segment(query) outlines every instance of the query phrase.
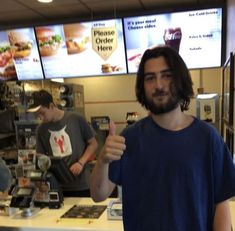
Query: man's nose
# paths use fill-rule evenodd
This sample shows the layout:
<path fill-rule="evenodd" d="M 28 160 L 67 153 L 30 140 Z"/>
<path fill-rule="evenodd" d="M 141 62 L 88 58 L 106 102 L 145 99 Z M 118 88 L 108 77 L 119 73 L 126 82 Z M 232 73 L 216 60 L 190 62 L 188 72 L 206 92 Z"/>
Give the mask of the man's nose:
<path fill-rule="evenodd" d="M 163 81 L 161 77 L 157 76 L 155 78 L 155 87 L 159 89 L 162 89 L 163 85 Z"/>

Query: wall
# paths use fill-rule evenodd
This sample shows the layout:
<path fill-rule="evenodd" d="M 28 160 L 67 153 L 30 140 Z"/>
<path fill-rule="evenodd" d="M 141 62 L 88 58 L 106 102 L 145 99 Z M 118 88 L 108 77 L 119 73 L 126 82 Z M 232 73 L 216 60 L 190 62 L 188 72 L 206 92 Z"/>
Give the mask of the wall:
<path fill-rule="evenodd" d="M 117 127 L 117 132 L 120 132 L 126 125 L 126 113 L 135 111 L 139 113 L 141 119 L 148 114 L 139 104 L 136 100 L 135 93 L 135 75 L 124 75 L 122 76 L 93 77 L 87 78 L 80 78 L 68 79 L 64 81 L 67 83 L 73 83 L 80 84 L 84 86 L 85 102 L 85 109 L 86 119 L 90 121 L 91 116 L 97 116 L 108 115 L 116 123 Z M 217 93 L 221 94 L 221 72 L 220 67 L 216 69 L 192 70 L 191 72 L 192 78 L 194 85 L 194 91 L 196 95 L 198 87 L 204 87 L 204 92 Z M 196 110 L 195 99 L 192 100 L 188 113 L 196 116 Z"/>

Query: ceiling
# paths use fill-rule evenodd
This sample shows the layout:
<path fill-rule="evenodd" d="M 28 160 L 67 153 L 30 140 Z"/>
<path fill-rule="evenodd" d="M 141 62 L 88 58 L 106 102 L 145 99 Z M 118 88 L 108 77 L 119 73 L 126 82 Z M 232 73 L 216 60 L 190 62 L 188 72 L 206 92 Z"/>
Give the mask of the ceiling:
<path fill-rule="evenodd" d="M 159 11 L 168 10 L 173 11 L 177 9 L 181 9 L 187 7 L 197 7 L 209 5 L 224 4 L 225 0 L 55 0 L 51 3 L 44 4 L 40 3 L 36 0 L 1 0 L 0 15 L 0 29 L 19 27 L 23 26 L 36 25 L 74 21 L 77 20 L 88 20 L 104 18 L 111 18 L 134 15 L 156 11 L 161 12 Z"/>

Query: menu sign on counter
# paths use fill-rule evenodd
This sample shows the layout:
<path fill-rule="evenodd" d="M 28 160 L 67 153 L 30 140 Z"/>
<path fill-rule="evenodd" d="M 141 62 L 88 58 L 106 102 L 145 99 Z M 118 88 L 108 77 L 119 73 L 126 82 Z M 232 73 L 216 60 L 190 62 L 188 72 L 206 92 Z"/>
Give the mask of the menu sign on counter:
<path fill-rule="evenodd" d="M 24 28 L 20 29 L 8 30 L 7 33 L 14 64 L 16 71 L 18 80 L 36 80 L 43 79 L 43 73 L 39 55 L 35 36 L 33 28 Z"/>
<path fill-rule="evenodd" d="M 212 9 L 206 9 L 171 13 L 124 18 L 124 26 L 126 45 L 128 72 L 131 73 L 137 72 L 140 60 L 145 50 L 150 49 L 156 46 L 167 45 L 172 47 L 177 50 L 187 65 L 189 69 L 199 68 L 216 67 L 221 66 L 222 24 L 222 8 L 214 8 Z"/>
<path fill-rule="evenodd" d="M 8 38 L 7 33 L 4 31 L 0 31 L 0 81 L 17 80 L 17 76 L 14 63 L 9 41 Z"/>
<path fill-rule="evenodd" d="M 58 25 L 54 25 L 35 28 L 43 66 L 46 79 L 55 78 L 60 78 L 102 75 L 109 74 L 113 75 L 118 74 L 127 73 L 125 53 L 122 22 L 120 18 L 113 20 L 109 20 L 88 22 Z M 47 32 L 46 34 L 42 31 L 49 30 L 52 32 Z M 42 35 L 44 33 L 44 38 Z"/>

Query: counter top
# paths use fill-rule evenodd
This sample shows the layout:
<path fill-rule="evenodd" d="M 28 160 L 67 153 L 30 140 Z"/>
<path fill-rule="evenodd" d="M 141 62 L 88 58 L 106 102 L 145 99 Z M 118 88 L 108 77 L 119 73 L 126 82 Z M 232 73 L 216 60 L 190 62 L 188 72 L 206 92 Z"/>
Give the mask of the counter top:
<path fill-rule="evenodd" d="M 72 231 L 76 231 L 80 230 L 84 231 L 123 231 L 123 226 L 121 220 L 107 220 L 107 211 L 106 209 L 98 219 L 70 218 L 60 218 L 62 215 L 75 205 L 108 205 L 109 200 L 102 202 L 98 203 L 94 203 L 91 198 L 65 198 L 63 206 L 59 209 L 55 209 L 43 208 L 36 214 L 31 217 L 27 218 L 23 218 L 20 214 L 16 214 L 13 216 L 0 216 L 0 230 L 8 231 L 16 230 L 27 231 L 31 230 L 38 231 L 42 230 L 59 231 L 63 230 Z"/>
<path fill-rule="evenodd" d="M 91 198 L 65 198 L 64 205 L 59 209 L 52 209 L 44 208 L 40 210 L 37 214 L 33 216 L 28 218 L 24 218 L 19 214 L 12 216 L 0 216 L 0 230 L 9 231 L 40 231 L 44 230 L 55 231 L 92 231 L 123 231 L 123 226 L 121 220 L 107 220 L 107 213 L 106 209 L 98 219 L 69 218 L 60 218 L 62 215 L 75 205 L 108 205 L 110 199 L 103 202 L 98 203 L 94 203 Z M 232 226 L 235 227 L 235 201 L 231 200 L 230 202 L 230 206 L 232 222 Z"/>

